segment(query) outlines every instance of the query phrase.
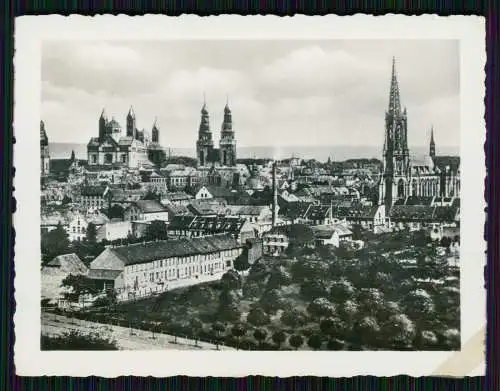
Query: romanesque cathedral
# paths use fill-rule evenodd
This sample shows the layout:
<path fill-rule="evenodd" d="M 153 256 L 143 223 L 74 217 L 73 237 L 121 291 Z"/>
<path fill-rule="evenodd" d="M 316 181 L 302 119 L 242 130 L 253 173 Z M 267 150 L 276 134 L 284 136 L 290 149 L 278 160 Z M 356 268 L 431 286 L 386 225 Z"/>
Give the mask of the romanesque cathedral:
<path fill-rule="evenodd" d="M 151 154 L 155 151 L 161 149 L 159 143 L 159 129 L 155 121 L 153 125 L 150 138 L 148 132 L 136 129 L 136 118 L 133 110 L 131 106 L 126 118 L 126 134 L 122 133 L 122 127 L 113 117 L 109 122 L 104 110 L 103 110 L 99 119 L 99 136 L 91 138 L 87 146 L 88 162 L 89 165 L 110 165 L 125 166 L 131 168 L 136 168 L 140 166 L 149 166 L 154 164 L 150 160 Z"/>
<path fill-rule="evenodd" d="M 395 61 L 393 58 L 391 85 L 390 84 L 389 105 L 385 117 L 385 138 L 383 150 L 383 171 L 380 183 L 379 196 L 379 203 L 384 204 L 387 210 L 399 200 L 412 196 L 427 197 L 455 197 L 460 195 L 460 157 L 436 156 L 436 150 L 433 130 L 431 130 L 431 137 L 428 156 L 420 161 L 414 158 L 410 158 L 410 153 L 407 141 L 407 110 L 401 108 L 400 95 L 395 65 Z"/>

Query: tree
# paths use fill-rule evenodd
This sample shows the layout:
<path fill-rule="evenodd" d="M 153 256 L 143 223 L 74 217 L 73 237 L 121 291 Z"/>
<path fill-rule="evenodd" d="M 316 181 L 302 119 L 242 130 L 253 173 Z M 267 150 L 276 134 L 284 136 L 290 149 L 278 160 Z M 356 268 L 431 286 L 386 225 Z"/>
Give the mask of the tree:
<path fill-rule="evenodd" d="M 146 239 L 151 241 L 156 240 L 162 240 L 167 239 L 167 226 L 165 222 L 163 221 L 157 220 L 153 220 L 146 228 L 145 233 L 144 235 Z"/>
<path fill-rule="evenodd" d="M 124 208 L 117 204 L 115 204 L 110 207 L 107 214 L 110 219 L 123 219 L 124 215 Z"/>
<path fill-rule="evenodd" d="M 344 278 L 341 279 L 333 283 L 330 287 L 330 298 L 336 302 L 346 301 L 344 300 L 352 299 L 356 292 L 354 287 L 351 282 Z"/>
<path fill-rule="evenodd" d="M 390 317 L 388 321 L 383 330 L 386 337 L 392 345 L 396 348 L 406 348 L 410 347 L 416 335 L 416 328 L 414 324 L 406 315 L 402 314 L 398 314 Z"/>
<path fill-rule="evenodd" d="M 377 322 L 375 318 L 370 316 L 366 316 L 361 319 L 355 323 L 354 327 L 354 331 L 353 335 L 359 338 L 359 342 L 362 344 L 366 344 L 371 345 L 375 343 L 378 339 L 378 335 L 380 332 L 380 327 Z"/>
<path fill-rule="evenodd" d="M 286 340 L 286 333 L 282 331 L 278 331 L 273 333 L 271 338 L 272 338 L 273 341 L 277 346 L 279 350 L 281 346 Z"/>
<path fill-rule="evenodd" d="M 244 271 L 249 269 L 250 265 L 248 261 L 248 248 L 245 247 L 243 252 L 235 259 L 233 263 L 234 267 L 237 271 Z"/>
<path fill-rule="evenodd" d="M 317 298 L 311 302 L 307 308 L 308 313 L 314 318 L 319 319 L 334 316 L 336 313 L 336 309 L 335 305 L 325 298 Z"/>
<path fill-rule="evenodd" d="M 199 334 L 203 329 L 203 323 L 198 319 L 194 318 L 190 320 L 190 326 L 191 332 L 193 335 L 195 339 L 195 345 L 198 346 L 198 338 Z"/>
<path fill-rule="evenodd" d="M 302 224 L 292 224 L 287 231 L 288 237 L 291 243 L 302 246 L 311 243 L 314 239 L 314 235 L 312 230 L 309 226 Z"/>
<path fill-rule="evenodd" d="M 43 234 L 41 238 L 41 246 L 42 254 L 44 255 L 43 259 L 45 263 L 51 260 L 55 257 L 59 255 L 65 254 L 69 252 L 69 247 L 70 243 L 68 234 L 60 222 L 59 222 L 56 228 L 53 230 Z"/>
<path fill-rule="evenodd" d="M 302 336 L 297 334 L 293 334 L 295 335 L 290 336 L 289 341 L 290 345 L 296 350 L 303 345 L 304 340 Z"/>
<path fill-rule="evenodd" d="M 81 296 L 88 295 L 95 295 L 101 291 L 96 287 L 96 286 L 94 281 L 87 277 L 83 275 L 73 275 L 71 274 L 62 280 L 61 286 L 68 289 L 63 295 L 65 299 L 71 302 L 78 302 Z"/>
<path fill-rule="evenodd" d="M 283 304 L 282 295 L 279 290 L 273 289 L 264 293 L 259 301 L 259 304 L 264 311 L 269 314 L 275 314 L 278 310 L 282 308 Z"/>
<path fill-rule="evenodd" d="M 226 326 L 221 322 L 216 322 L 212 324 L 212 330 L 216 333 L 217 337 L 217 350 L 218 348 L 218 340 L 223 332 L 225 332 L 226 328 Z"/>
<path fill-rule="evenodd" d="M 262 326 L 270 323 L 270 317 L 260 308 L 257 307 L 250 310 L 247 316 L 247 322 L 255 326 Z"/>
<path fill-rule="evenodd" d="M 313 349 L 313 350 L 317 350 L 321 348 L 323 341 L 321 335 L 317 334 L 312 334 L 308 339 L 307 343 L 309 347 Z"/>
<path fill-rule="evenodd" d="M 88 224 L 86 234 L 86 239 L 88 243 L 92 244 L 96 244 L 97 240 L 97 230 L 95 224 L 91 222 L 91 223 Z"/>
<path fill-rule="evenodd" d="M 267 336 L 267 332 L 263 329 L 256 329 L 253 334 L 254 338 L 259 342 L 259 346 L 261 346 L 263 341 L 265 340 Z"/>
<path fill-rule="evenodd" d="M 226 272 L 221 278 L 221 284 L 224 290 L 232 290 L 241 289 L 241 276 L 236 271 L 231 269 Z"/>
<path fill-rule="evenodd" d="M 83 334 L 77 330 L 73 330 L 54 337 L 45 335 L 41 335 L 41 350 L 87 350 L 95 351 L 96 350 L 118 350 L 116 341 L 102 336 L 96 333 L 88 334 Z"/>
<path fill-rule="evenodd" d="M 289 310 L 285 310 L 281 315 L 280 319 L 283 324 L 292 328 L 295 328 L 303 325 L 307 322 L 306 317 L 304 313 L 296 309 L 293 309 Z"/>
<path fill-rule="evenodd" d="M 246 329 L 242 324 L 235 324 L 231 329 L 231 333 L 237 340 L 238 344 L 237 348 L 239 348 L 239 342 L 241 338 L 241 337 L 245 335 L 247 330 Z"/>
<path fill-rule="evenodd" d="M 271 270 L 268 281 L 267 282 L 267 289 L 276 289 L 290 284 L 291 282 L 291 275 L 282 267 L 276 267 Z"/>
<path fill-rule="evenodd" d="M 326 285 L 323 281 L 318 279 L 312 280 L 305 280 L 300 286 L 300 292 L 303 297 L 307 300 L 313 300 L 320 297 L 325 297 L 327 294 L 327 289 Z"/>

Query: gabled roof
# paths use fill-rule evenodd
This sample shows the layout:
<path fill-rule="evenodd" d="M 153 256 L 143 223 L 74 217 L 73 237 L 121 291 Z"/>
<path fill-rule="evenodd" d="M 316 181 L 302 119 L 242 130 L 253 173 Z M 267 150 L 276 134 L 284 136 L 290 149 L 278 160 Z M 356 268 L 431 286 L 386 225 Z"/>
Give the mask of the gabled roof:
<path fill-rule="evenodd" d="M 238 233 L 243 227 L 246 220 L 241 218 L 231 217 L 216 217 L 194 216 L 174 216 L 170 222 L 168 229 L 171 230 L 201 230 L 213 233 Z"/>
<path fill-rule="evenodd" d="M 75 253 L 66 254 L 60 255 L 54 258 L 54 259 L 47 263 L 45 267 L 56 268 L 66 273 L 71 274 L 85 274 L 88 272 L 88 268 L 85 265 Z"/>
<path fill-rule="evenodd" d="M 155 200 L 139 200 L 132 203 L 143 213 L 153 213 L 164 212 L 167 210 L 166 209 L 159 201 Z"/>
<path fill-rule="evenodd" d="M 81 190 L 81 195 L 84 196 L 96 196 L 101 197 L 103 196 L 106 189 L 106 187 L 104 186 L 84 186 Z"/>
<path fill-rule="evenodd" d="M 230 189 L 224 187 L 218 186 L 207 185 L 205 186 L 204 186 L 208 191 L 214 198 L 220 198 L 233 197 L 234 195 L 231 191 Z"/>
<path fill-rule="evenodd" d="M 306 218 L 310 220 L 319 220 L 327 218 L 330 212 L 330 206 L 320 205 L 311 205 L 308 209 L 304 216 Z"/>
<path fill-rule="evenodd" d="M 224 207 L 224 208 L 226 212 L 226 215 L 231 215 L 235 216 L 242 215 L 259 216 L 262 212 L 264 210 L 269 207 L 265 206 L 259 205 L 228 205 Z"/>
<path fill-rule="evenodd" d="M 422 221 L 431 221 L 433 216 L 434 208 L 429 206 L 419 205 L 394 205 L 390 210 L 389 214 L 391 219 L 396 220 Z"/>
<path fill-rule="evenodd" d="M 219 236 L 215 236 L 200 238 L 186 238 L 174 240 L 150 242 L 112 248 L 108 249 L 121 260 L 126 265 L 139 264 L 168 258 L 192 255 L 201 254 L 205 254 L 243 247 L 244 246 L 231 237 L 224 234 Z"/>

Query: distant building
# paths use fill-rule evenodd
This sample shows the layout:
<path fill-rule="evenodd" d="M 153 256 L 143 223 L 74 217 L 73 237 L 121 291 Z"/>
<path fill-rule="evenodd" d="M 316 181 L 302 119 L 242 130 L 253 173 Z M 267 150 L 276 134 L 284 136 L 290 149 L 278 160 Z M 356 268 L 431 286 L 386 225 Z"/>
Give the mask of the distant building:
<path fill-rule="evenodd" d="M 263 234 L 263 253 L 271 255 L 278 255 L 284 252 L 288 247 L 290 243 L 288 233 L 288 228 L 284 226 L 278 226 L 273 228 L 269 231 Z"/>
<path fill-rule="evenodd" d="M 91 210 L 95 210 L 102 209 L 107 207 L 107 200 L 106 195 L 108 194 L 109 188 L 105 186 L 83 186 L 81 189 L 79 202 L 80 206 L 84 209 Z"/>
<path fill-rule="evenodd" d="M 153 126 L 154 141 L 150 140 L 148 133 L 144 130 L 137 130 L 135 114 L 131 106 L 126 118 L 126 133 L 122 134 L 122 129 L 119 123 L 113 117 L 109 122 L 104 110 L 102 111 L 98 124 L 99 133 L 98 137 L 91 138 L 87 146 L 88 162 L 88 166 L 113 166 L 120 167 L 137 168 L 141 166 L 153 166 L 153 162 L 150 161 L 148 154 L 149 150 L 158 150 L 159 130 L 155 122 Z"/>
<path fill-rule="evenodd" d="M 230 199 L 234 197 L 233 191 L 232 193 L 230 189 L 224 187 L 218 186 L 212 186 L 208 185 L 206 186 L 202 186 L 198 191 L 195 196 L 196 200 L 204 199 L 219 198 Z"/>
<path fill-rule="evenodd" d="M 155 200 L 141 200 L 130 203 L 124 212 L 124 220 L 133 221 L 150 221 L 159 220 L 167 222 L 169 219 L 169 215 L 168 211 L 159 201 Z"/>
<path fill-rule="evenodd" d="M 107 222 L 103 225 L 97 229 L 97 235 L 96 233 L 97 242 L 100 242 L 104 240 L 111 241 L 122 239 L 126 239 L 128 236 L 133 234 L 133 227 L 131 221 L 114 221 L 110 222 Z"/>
<path fill-rule="evenodd" d="M 341 242 L 347 242 L 352 240 L 353 233 L 348 228 L 341 224 L 334 225 L 328 225 L 316 226 L 312 227 L 316 245 L 331 245 L 335 247 L 339 247 Z"/>
<path fill-rule="evenodd" d="M 224 234 L 229 235 L 242 243 L 247 240 L 255 237 L 255 232 L 253 227 L 249 222 L 244 219 L 235 217 L 216 217 L 194 216 L 174 216 L 170 222 L 169 226 L 167 227 L 169 236 L 177 238 L 188 237 L 203 237 Z"/>
<path fill-rule="evenodd" d="M 43 121 L 40 121 L 40 155 L 41 163 L 40 161 L 41 172 L 41 176 L 49 175 L 50 170 L 50 155 L 49 150 L 48 139 L 45 128 L 45 125 Z"/>
<path fill-rule="evenodd" d="M 151 242 L 118 247 L 108 247 L 91 263 L 89 277 L 100 282 L 102 289 L 114 289 L 117 293 L 120 300 L 147 296 L 177 287 L 193 285 L 209 281 L 220 279 L 226 271 L 233 268 L 233 262 L 243 251 L 245 245 L 228 236 L 219 236 Z"/>

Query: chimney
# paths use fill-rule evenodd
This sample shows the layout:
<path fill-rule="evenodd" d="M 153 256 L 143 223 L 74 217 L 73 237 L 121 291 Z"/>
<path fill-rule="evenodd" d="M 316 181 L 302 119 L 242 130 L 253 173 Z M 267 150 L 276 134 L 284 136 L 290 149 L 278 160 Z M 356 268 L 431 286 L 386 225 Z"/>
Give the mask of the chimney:
<path fill-rule="evenodd" d="M 277 190 L 276 169 L 276 161 L 274 161 L 272 167 L 272 188 L 273 194 L 272 215 L 272 225 L 273 229 L 276 225 L 277 215 Z"/>

